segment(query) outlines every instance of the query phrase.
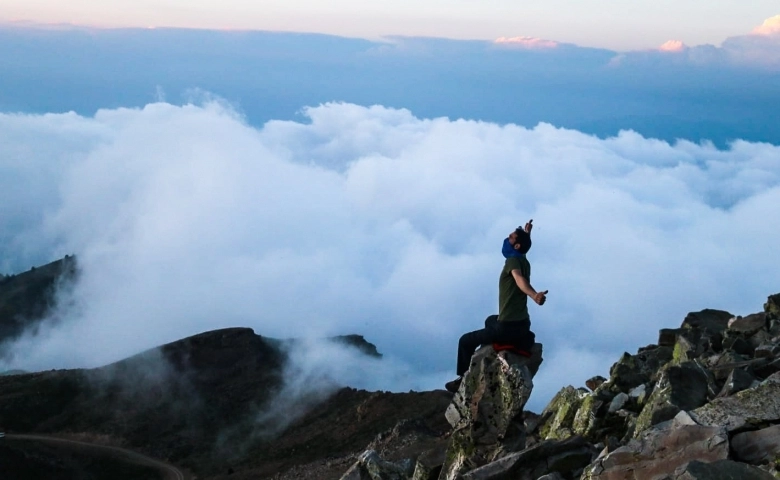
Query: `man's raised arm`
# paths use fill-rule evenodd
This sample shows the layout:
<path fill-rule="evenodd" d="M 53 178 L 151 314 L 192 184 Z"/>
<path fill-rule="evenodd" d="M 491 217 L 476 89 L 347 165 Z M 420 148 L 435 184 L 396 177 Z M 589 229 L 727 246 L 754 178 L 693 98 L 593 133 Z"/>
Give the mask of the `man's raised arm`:
<path fill-rule="evenodd" d="M 537 304 L 542 305 L 545 303 L 548 290 L 542 292 L 538 292 L 533 288 L 528 280 L 524 277 L 519 269 L 513 269 L 511 272 L 518 287 L 524 293 L 536 302 Z"/>

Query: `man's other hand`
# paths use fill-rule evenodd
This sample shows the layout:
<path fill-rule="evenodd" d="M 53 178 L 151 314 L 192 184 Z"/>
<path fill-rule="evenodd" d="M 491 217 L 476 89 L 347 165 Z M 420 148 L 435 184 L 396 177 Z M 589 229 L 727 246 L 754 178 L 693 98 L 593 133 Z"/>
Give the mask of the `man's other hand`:
<path fill-rule="evenodd" d="M 530 235 L 531 231 L 533 227 L 533 223 L 532 225 L 533 220 L 531 219 L 525 224 L 524 229 L 524 231 Z"/>
<path fill-rule="evenodd" d="M 538 292 L 533 296 L 533 300 L 539 305 L 543 305 L 546 301 L 546 296 L 548 292 L 548 290 L 546 290 L 542 292 Z"/>

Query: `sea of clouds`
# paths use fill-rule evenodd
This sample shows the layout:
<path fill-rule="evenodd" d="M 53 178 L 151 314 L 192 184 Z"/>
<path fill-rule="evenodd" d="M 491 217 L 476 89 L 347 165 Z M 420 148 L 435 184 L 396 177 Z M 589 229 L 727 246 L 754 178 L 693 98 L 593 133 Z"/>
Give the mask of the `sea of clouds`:
<path fill-rule="evenodd" d="M 83 276 L 56 316 L 65 318 L 55 326 L 16 343 L 1 368 L 29 370 L 99 366 L 166 342 L 220 327 L 249 326 L 258 334 L 280 338 L 361 333 L 385 355 L 383 362 L 318 350 L 314 340 L 298 370 L 326 374 L 355 387 L 399 391 L 441 388 L 454 374 L 457 340 L 462 333 L 481 327 L 485 317 L 497 312 L 497 278 L 503 264 L 500 245 L 509 232 L 533 217 L 532 282 L 537 289 L 550 289 L 546 306 L 529 306 L 534 330 L 546 350 L 529 408 L 539 412 L 554 393 L 567 384 L 581 386 L 590 375 L 605 375 L 621 353 L 655 342 L 659 328 L 677 327 L 687 312 L 716 307 L 739 315 L 759 311 L 768 295 L 779 292 L 780 146 L 736 141 L 727 150 L 683 141 L 671 144 L 627 131 L 607 140 L 541 123 L 534 128 L 443 118 L 418 118 L 408 110 L 332 103 L 305 109 L 300 121 L 272 121 L 256 129 L 222 101 L 195 105 L 150 104 L 140 109 L 105 109 L 90 117 L 74 114 L 0 114 L 0 273 L 15 273 L 69 254 L 77 254 Z"/>

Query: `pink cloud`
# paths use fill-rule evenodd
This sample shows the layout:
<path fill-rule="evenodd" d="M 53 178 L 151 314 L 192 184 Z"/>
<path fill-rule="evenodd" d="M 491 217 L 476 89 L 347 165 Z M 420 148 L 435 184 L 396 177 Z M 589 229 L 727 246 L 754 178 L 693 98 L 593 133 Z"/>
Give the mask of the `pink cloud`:
<path fill-rule="evenodd" d="M 780 35 L 780 15 L 776 15 L 776 16 L 769 18 L 763 22 L 763 24 L 753 29 L 751 33 L 755 35 Z"/>
<path fill-rule="evenodd" d="M 656 49 L 628 52 L 616 56 L 610 60 L 609 66 L 618 68 L 650 62 L 656 62 L 662 59 L 670 65 L 687 63 L 697 65 L 719 65 L 723 66 L 756 68 L 780 71 L 780 14 L 768 19 L 747 34 L 727 38 L 720 46 L 708 45 L 689 46 L 678 40 L 670 40 L 661 45 Z"/>
<path fill-rule="evenodd" d="M 660 51 L 667 52 L 682 52 L 688 48 L 682 41 L 678 40 L 669 40 L 663 44 L 658 48 Z"/>
<path fill-rule="evenodd" d="M 517 36 L 515 37 L 500 37 L 494 41 L 495 44 L 530 49 L 549 49 L 556 48 L 559 46 L 558 42 L 533 37 L 523 36 Z"/>

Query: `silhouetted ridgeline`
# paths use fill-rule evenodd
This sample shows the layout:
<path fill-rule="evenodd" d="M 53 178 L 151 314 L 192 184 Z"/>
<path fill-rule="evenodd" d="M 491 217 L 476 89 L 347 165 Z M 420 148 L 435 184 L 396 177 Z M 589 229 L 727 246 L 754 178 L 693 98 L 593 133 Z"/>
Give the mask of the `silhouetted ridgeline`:
<path fill-rule="evenodd" d="M 75 279 L 77 274 L 77 262 L 75 256 L 67 256 L 63 258 L 40 267 L 33 267 L 28 271 L 13 275 L 5 275 L 0 278 L 0 344 L 17 337 L 26 330 L 36 328 L 54 305 L 57 288 Z M 3 349 L 0 345 L 0 356 Z"/>

